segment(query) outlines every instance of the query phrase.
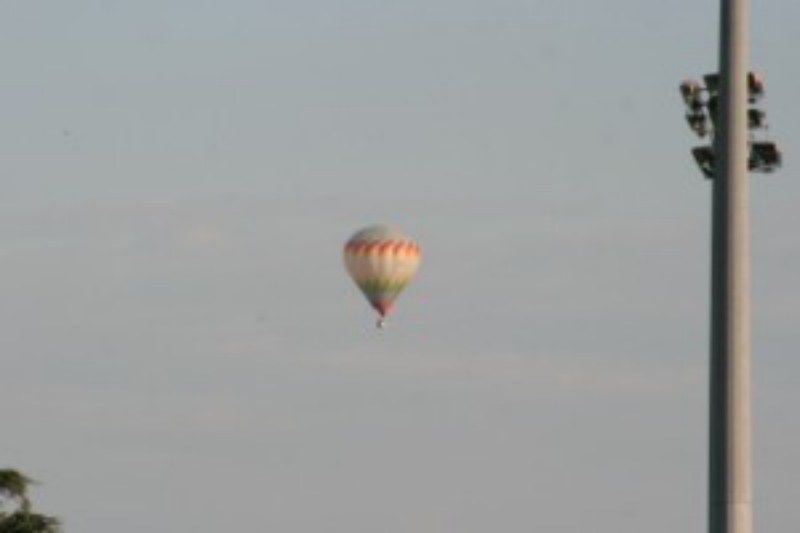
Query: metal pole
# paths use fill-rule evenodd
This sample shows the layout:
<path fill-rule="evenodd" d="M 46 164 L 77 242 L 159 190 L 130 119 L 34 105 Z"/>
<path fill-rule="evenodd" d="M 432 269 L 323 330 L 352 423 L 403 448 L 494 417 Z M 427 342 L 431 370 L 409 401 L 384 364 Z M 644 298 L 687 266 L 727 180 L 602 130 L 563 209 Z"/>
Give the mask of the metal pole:
<path fill-rule="evenodd" d="M 715 141 L 716 171 L 713 181 L 712 222 L 710 401 L 709 474 L 709 533 L 752 533 L 750 375 L 749 244 L 748 195 L 748 145 L 747 114 L 748 37 L 746 0 L 721 0 L 719 127 Z"/>

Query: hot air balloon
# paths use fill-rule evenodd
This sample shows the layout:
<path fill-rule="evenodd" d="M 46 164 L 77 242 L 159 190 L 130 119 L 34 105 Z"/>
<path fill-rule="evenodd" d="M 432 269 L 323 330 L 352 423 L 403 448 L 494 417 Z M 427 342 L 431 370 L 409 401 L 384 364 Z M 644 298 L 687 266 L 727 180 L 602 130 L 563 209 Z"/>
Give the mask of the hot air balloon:
<path fill-rule="evenodd" d="M 349 274 L 363 293 L 371 305 L 380 315 L 376 325 L 383 328 L 385 318 L 397 297 L 414 275 L 420 262 L 420 248 L 416 243 L 397 230 L 381 224 L 366 227 L 356 232 L 345 244 L 343 253 L 345 266 Z"/>

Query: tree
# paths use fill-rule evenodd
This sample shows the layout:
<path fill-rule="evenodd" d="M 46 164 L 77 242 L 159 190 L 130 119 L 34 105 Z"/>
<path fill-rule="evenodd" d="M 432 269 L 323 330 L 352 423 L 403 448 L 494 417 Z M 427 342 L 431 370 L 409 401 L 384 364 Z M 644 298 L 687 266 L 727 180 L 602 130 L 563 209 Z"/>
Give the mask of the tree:
<path fill-rule="evenodd" d="M 0 533 L 59 533 L 59 524 L 56 518 L 32 512 L 31 503 L 27 494 L 27 488 L 34 482 L 22 473 L 12 469 L 0 469 Z M 14 507 L 12 511 L 8 512 L 2 507 L 10 504 Z"/>

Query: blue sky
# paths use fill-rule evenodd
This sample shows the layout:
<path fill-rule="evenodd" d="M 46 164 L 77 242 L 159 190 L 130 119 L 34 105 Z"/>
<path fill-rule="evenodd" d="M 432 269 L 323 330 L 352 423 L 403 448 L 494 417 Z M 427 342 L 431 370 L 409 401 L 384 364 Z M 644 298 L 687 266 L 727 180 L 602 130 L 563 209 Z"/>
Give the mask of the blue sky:
<path fill-rule="evenodd" d="M 677 85 L 685 76 L 700 76 L 716 67 L 715 2 L 435 1 L 152 2 L 134 2 L 7 2 L 0 4 L 1 121 L 0 306 L 2 461 L 41 479 L 35 502 L 81 533 L 152 531 L 209 532 L 233 530 L 419 533 L 509 531 L 671 531 L 704 529 L 709 185 L 692 165 Z M 768 119 L 787 159 L 781 173 L 752 179 L 756 525 L 763 530 L 799 521 L 796 406 L 800 251 L 793 231 L 800 223 L 792 154 L 800 153 L 800 111 L 791 103 L 800 89 L 796 1 L 753 2 L 752 61 L 766 75 Z M 392 222 L 420 241 L 424 256 L 418 278 L 402 297 L 386 332 L 375 333 L 371 313 L 343 271 L 339 248 L 352 231 L 374 221 Z"/>

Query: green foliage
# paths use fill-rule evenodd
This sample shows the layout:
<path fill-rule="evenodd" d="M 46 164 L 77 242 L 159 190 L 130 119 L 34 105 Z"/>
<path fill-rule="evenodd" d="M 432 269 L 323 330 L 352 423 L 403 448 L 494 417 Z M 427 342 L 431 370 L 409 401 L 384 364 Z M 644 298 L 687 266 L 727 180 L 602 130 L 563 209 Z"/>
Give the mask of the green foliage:
<path fill-rule="evenodd" d="M 17 511 L 6 517 L 0 519 L 0 533 L 56 533 L 59 531 L 57 518 L 47 516 L 39 514 L 20 511 Z"/>
<path fill-rule="evenodd" d="M 26 492 L 27 487 L 31 480 L 16 470 L 10 469 L 0 470 L 0 498 L 5 499 L 11 499 L 19 501 L 23 503 L 27 501 Z"/>
<path fill-rule="evenodd" d="M 0 509 L 0 533 L 58 533 L 59 525 L 56 518 L 31 512 L 30 500 L 27 495 L 27 487 L 34 482 L 22 473 L 12 469 L 0 469 L 0 508 L 11 503 L 16 505 L 16 509 L 9 513 Z"/>

